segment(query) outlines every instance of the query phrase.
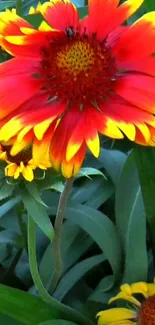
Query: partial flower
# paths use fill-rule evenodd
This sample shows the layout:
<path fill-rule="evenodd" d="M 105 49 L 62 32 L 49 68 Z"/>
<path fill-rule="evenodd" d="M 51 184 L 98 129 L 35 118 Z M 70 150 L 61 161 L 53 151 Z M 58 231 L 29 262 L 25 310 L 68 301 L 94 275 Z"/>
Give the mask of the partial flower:
<path fill-rule="evenodd" d="M 144 0 L 129 0 L 119 5 L 119 0 L 88 0 L 88 16 L 80 20 L 77 8 L 69 0 L 53 0 L 43 4 L 39 9 L 47 22 L 43 21 L 37 30 L 26 21 L 14 13 L 8 12 L 0 14 L 0 45 L 15 58 L 0 64 L 0 129 L 0 141 L 8 141 L 16 137 L 11 156 L 16 155 L 26 146 L 32 141 L 29 137 L 29 133 L 34 140 L 32 146 L 32 158 L 35 164 L 38 165 L 38 157 L 44 156 L 44 152 L 49 152 L 49 158 L 54 168 L 61 171 L 65 177 L 70 177 L 78 172 L 88 149 L 92 152 L 95 157 L 99 157 L 100 147 L 99 133 L 115 139 L 121 139 L 125 136 L 137 143 L 144 145 L 155 145 L 155 59 L 152 55 L 155 51 L 155 12 L 146 13 L 131 26 L 122 25 L 140 6 Z"/>
<path fill-rule="evenodd" d="M 111 308 L 104 311 L 100 311 L 97 315 L 98 321 L 98 325 L 154 325 L 155 323 L 155 283 L 138 282 L 130 285 L 126 284 L 121 286 L 121 290 L 114 298 L 110 299 L 109 303 L 119 300 L 123 300 L 131 304 L 132 307 L 124 308 Z M 144 297 L 142 300 L 138 300 L 135 296 L 136 295 Z"/>
<path fill-rule="evenodd" d="M 7 144 L 1 144 L 0 147 L 0 160 L 4 160 L 6 164 L 5 169 L 5 176 L 9 177 L 13 177 L 15 179 L 19 178 L 20 176 L 24 177 L 27 181 L 31 182 L 34 178 L 34 170 L 38 167 L 41 169 L 45 170 L 50 167 L 51 167 L 51 163 L 44 158 L 38 162 L 38 165 L 35 164 L 33 159 L 32 158 L 32 146 L 25 147 L 24 149 L 17 154 L 13 156 L 11 155 L 11 151 L 13 147 L 12 145 Z"/>
<path fill-rule="evenodd" d="M 36 7 L 32 6 L 30 8 L 28 13 L 31 14 L 33 14 L 40 13 L 41 7 L 42 6 L 41 2 L 38 2 L 37 6 Z"/>

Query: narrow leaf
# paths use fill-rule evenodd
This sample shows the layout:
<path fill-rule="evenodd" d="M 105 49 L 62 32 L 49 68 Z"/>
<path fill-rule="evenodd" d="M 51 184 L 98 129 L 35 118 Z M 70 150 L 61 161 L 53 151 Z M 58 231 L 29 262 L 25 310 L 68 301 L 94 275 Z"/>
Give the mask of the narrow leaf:
<path fill-rule="evenodd" d="M 10 196 L 11 196 L 12 193 L 14 189 L 14 186 L 7 183 L 6 183 L 5 179 L 4 181 L 0 187 L 0 200 L 4 199 Z"/>
<path fill-rule="evenodd" d="M 40 325 L 75 325 L 75 323 L 68 321 L 60 319 L 55 319 L 57 320 L 52 320 L 37 324 Z"/>
<path fill-rule="evenodd" d="M 126 160 L 127 156 L 123 153 L 117 150 L 107 150 L 102 148 L 101 151 L 99 158 L 99 161 L 102 162 L 103 166 L 108 174 L 111 178 L 114 183 L 115 184 L 116 184 L 120 173 L 123 166 Z"/>
<path fill-rule="evenodd" d="M 65 216 L 70 220 L 79 226 L 88 233 L 99 246 L 104 253 L 110 264 L 113 270 L 116 280 L 118 277 L 120 272 L 121 264 L 121 250 L 120 241 L 117 233 L 116 228 L 110 219 L 105 215 L 99 211 L 96 210 L 85 205 L 75 204 L 71 204 L 66 210 Z M 52 215 L 56 213 L 56 206 L 49 207 L 49 211 Z"/>
<path fill-rule="evenodd" d="M 94 256 L 86 259 L 77 264 L 64 275 L 60 281 L 54 295 L 57 299 L 61 301 L 68 292 L 84 275 L 94 267 L 101 263 L 105 260 L 105 258 L 104 254 L 99 254 L 101 255 Z"/>
<path fill-rule="evenodd" d="M 99 170 L 94 168 L 88 167 L 84 167 L 80 169 L 80 171 L 76 176 L 76 178 L 85 177 L 83 176 L 90 178 L 90 176 L 100 175 L 101 176 L 105 177 L 103 173 Z"/>
<path fill-rule="evenodd" d="M 14 0 L 10 1 L 1 1 L 0 6 L 0 11 L 3 11 L 7 8 L 14 7 L 16 3 L 16 1 Z"/>
<path fill-rule="evenodd" d="M 155 165 L 155 149 L 150 147 L 145 147 L 137 146 L 134 152 L 138 170 L 144 202 L 147 219 L 150 227 L 151 238 L 152 242 L 152 247 L 154 258 L 154 265 L 155 263 L 155 211 L 155 200 L 154 196 L 155 190 L 155 169 L 154 171 Z"/>
<path fill-rule="evenodd" d="M 58 314 L 57 310 L 50 305 L 50 306 L 46 303 L 40 298 L 19 290 L 2 285 L 0 285 L 0 312 L 17 320 L 23 324 L 28 325 L 37 325 L 39 322 L 51 319 L 56 318 Z"/>
<path fill-rule="evenodd" d="M 8 201 L 2 205 L 1 204 L 0 211 L 0 218 L 3 216 L 9 211 L 18 203 L 21 201 L 21 197 L 20 196 L 16 196 L 18 197 L 12 199 Z"/>
<path fill-rule="evenodd" d="M 46 210 L 44 206 L 37 201 L 32 196 L 27 190 L 26 188 L 21 188 L 20 190 L 22 198 L 25 208 L 29 214 L 35 222 L 42 230 L 50 240 L 53 240 L 54 232 L 53 228 L 52 223 L 51 223 Z"/>
<path fill-rule="evenodd" d="M 143 201 L 136 167 L 134 159 L 134 153 L 132 152 L 126 161 L 116 186 L 116 225 L 118 229 L 123 245 L 125 256 L 125 265 L 124 282 L 132 283 L 138 281 L 146 281 L 147 279 L 148 262 L 147 259 L 146 236 L 146 220 Z"/>

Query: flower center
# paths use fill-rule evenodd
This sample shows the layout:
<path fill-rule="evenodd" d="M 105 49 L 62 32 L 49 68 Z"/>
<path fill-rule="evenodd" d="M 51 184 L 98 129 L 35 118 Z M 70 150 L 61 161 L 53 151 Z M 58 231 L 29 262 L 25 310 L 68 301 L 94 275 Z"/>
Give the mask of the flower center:
<path fill-rule="evenodd" d="M 17 154 L 18 155 L 13 156 L 10 154 L 11 146 L 1 145 L 2 151 L 7 153 L 7 160 L 13 163 L 15 163 L 19 166 L 22 161 L 25 165 L 26 164 L 32 159 L 32 151 L 30 146 L 29 146 Z"/>
<path fill-rule="evenodd" d="M 43 89 L 47 90 L 50 98 L 54 98 L 55 96 L 60 99 L 73 102 L 81 105 L 87 101 L 95 102 L 102 99 L 105 99 L 113 89 L 113 83 L 116 77 L 116 67 L 115 60 L 111 53 L 111 51 L 104 42 L 100 43 L 97 41 L 95 35 L 89 38 L 85 35 L 81 36 L 77 35 L 67 36 L 68 35 L 62 36 L 57 40 L 51 42 L 49 41 L 47 49 L 42 49 L 42 60 L 40 70 L 40 76 L 44 81 Z"/>
<path fill-rule="evenodd" d="M 138 320 L 137 324 L 140 325 L 155 325 L 155 296 L 151 296 L 153 297 L 150 297 L 143 302 L 140 309 L 138 313 Z"/>
<path fill-rule="evenodd" d="M 82 71 L 87 77 L 87 72 L 92 68 L 95 62 L 95 54 L 94 49 L 87 41 L 83 42 L 79 40 L 70 45 L 71 44 L 67 44 L 61 51 L 57 53 L 56 60 L 56 64 L 58 68 L 62 69 L 68 73 L 73 76 L 74 80 L 76 80 L 76 78 Z"/>

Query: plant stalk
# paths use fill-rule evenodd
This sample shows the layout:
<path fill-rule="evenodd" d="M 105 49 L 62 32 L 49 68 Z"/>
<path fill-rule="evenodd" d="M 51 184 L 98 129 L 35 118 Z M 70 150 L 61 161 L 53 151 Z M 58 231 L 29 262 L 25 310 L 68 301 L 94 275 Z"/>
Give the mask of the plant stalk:
<path fill-rule="evenodd" d="M 84 325 L 94 325 L 94 323 L 88 318 L 72 308 L 61 303 L 49 295 L 44 286 L 40 277 L 38 269 L 36 253 L 36 233 L 35 224 L 33 220 L 29 215 L 28 217 L 28 244 L 29 262 L 31 274 L 36 288 L 43 300 L 55 307 L 60 314 L 60 318 L 61 318 L 75 322 L 77 322 L 77 324 Z"/>
<path fill-rule="evenodd" d="M 72 176 L 71 178 L 67 179 L 66 180 L 63 192 L 61 193 L 57 210 L 57 212 L 54 226 L 55 236 L 54 234 L 53 249 L 53 253 L 55 264 L 55 270 L 50 287 L 51 291 L 53 292 L 57 286 L 58 283 L 60 278 L 63 271 L 63 263 L 61 255 L 61 239 L 62 225 L 65 213 L 65 211 L 69 195 L 72 188 L 73 183 L 74 179 Z"/>

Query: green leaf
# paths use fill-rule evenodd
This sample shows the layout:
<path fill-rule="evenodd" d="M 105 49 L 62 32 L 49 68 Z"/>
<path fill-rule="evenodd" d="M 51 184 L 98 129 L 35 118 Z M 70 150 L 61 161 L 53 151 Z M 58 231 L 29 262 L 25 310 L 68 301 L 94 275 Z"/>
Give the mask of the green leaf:
<path fill-rule="evenodd" d="M 116 295 L 119 291 L 119 287 L 117 285 L 113 288 L 110 290 L 109 290 L 111 287 L 112 282 L 113 284 L 113 276 L 111 275 L 103 278 L 98 285 L 91 295 L 89 296 L 88 300 L 90 301 L 97 302 L 101 302 L 101 303 L 106 305 L 106 309 L 107 309 L 107 305 L 110 298 Z"/>
<path fill-rule="evenodd" d="M 78 235 L 73 243 L 68 249 L 64 255 L 64 270 L 66 270 L 76 263 L 76 261 L 80 259 L 82 255 L 86 253 L 90 247 L 91 246 L 93 245 L 93 241 L 91 237 L 81 229 Z"/>
<path fill-rule="evenodd" d="M 40 193 L 38 189 L 36 184 L 34 183 L 36 182 L 25 182 L 25 187 L 31 195 L 35 200 L 36 201 L 40 204 L 46 207 L 47 207 L 46 205 L 41 198 Z"/>
<path fill-rule="evenodd" d="M 116 184 L 120 173 L 123 166 L 126 160 L 127 156 L 123 153 L 117 150 L 111 150 L 101 149 L 101 152 L 99 157 L 99 161 L 102 162 L 103 166 L 112 180 L 114 184 Z"/>
<path fill-rule="evenodd" d="M 92 200 L 87 201 L 87 205 L 88 205 L 93 208 L 97 209 L 98 208 L 104 203 L 112 196 L 114 192 L 114 188 L 113 184 L 109 181 L 105 181 L 104 179 L 104 186 L 99 188 L 97 192 L 95 193 L 94 194 L 92 198 L 90 199 Z"/>
<path fill-rule="evenodd" d="M 6 183 L 5 179 L 4 181 L 0 186 L 0 200 L 1 200 L 10 196 L 11 196 L 12 193 L 14 189 L 14 185 L 13 185 Z"/>
<path fill-rule="evenodd" d="M 60 174 L 54 170 L 52 169 L 48 169 L 45 174 L 43 179 L 42 179 L 38 181 L 37 180 L 37 184 L 40 190 L 42 191 L 50 189 L 53 189 L 61 193 L 63 189 L 63 187 L 64 177 Z"/>
<path fill-rule="evenodd" d="M 45 252 L 41 260 L 39 267 L 40 275 L 45 286 L 46 285 L 49 283 L 49 282 L 55 269 L 55 265 L 54 261 L 51 257 L 52 255 L 52 251 L 53 247 L 52 243 L 50 243 L 45 251 Z M 64 261 L 64 257 L 68 250 L 70 246 L 72 246 L 73 243 L 79 231 L 79 227 L 71 222 L 70 221 L 66 221 L 63 225 L 62 227 L 62 231 L 61 250 L 62 258 Z M 51 260 L 50 264 L 49 261 L 49 260 Z"/>
<path fill-rule="evenodd" d="M 145 207 L 146 215 L 150 229 L 148 230 L 150 230 L 154 260 L 154 266 L 155 264 L 155 212 L 155 201 L 154 197 L 155 189 L 155 169 L 154 171 L 155 165 L 155 149 L 150 147 L 146 147 L 137 146 L 135 149 L 134 154 L 135 152 L 135 158 L 137 165 L 139 176 L 142 191 L 144 202 Z"/>
<path fill-rule="evenodd" d="M 17 233 L 13 232 L 14 231 L 2 230 L 4 231 L 0 231 L 0 244 L 9 244 L 14 246 L 18 248 L 23 248 L 24 246 L 24 244 L 23 237 Z"/>
<path fill-rule="evenodd" d="M 54 183 L 51 187 L 51 189 L 55 190 L 56 191 L 62 193 L 64 189 L 64 184 L 63 183 L 59 181 L 59 182 Z"/>
<path fill-rule="evenodd" d="M 81 19 L 88 15 L 88 6 L 83 6 L 85 7 L 78 8 L 79 14 L 79 15 Z"/>
<path fill-rule="evenodd" d="M 155 1 L 153 0 L 145 0 L 144 3 L 144 5 L 147 11 L 151 11 L 155 10 Z"/>
<path fill-rule="evenodd" d="M 0 163 L 0 180 L 4 179 L 2 180 L 4 180 L 5 176 L 5 171 L 4 173 L 5 165 L 4 161 L 1 160 Z M 0 63 L 4 61 L 5 61 L 4 56 L 3 54 L 6 52 L 2 52 L 2 54 L 0 51 Z"/>
<path fill-rule="evenodd" d="M 111 181 L 110 180 L 106 180 L 102 177 L 98 176 L 90 180 L 88 179 L 84 179 L 84 180 L 80 186 L 75 186 L 73 189 L 71 196 L 71 200 L 81 204 L 81 203 L 85 203 L 90 206 L 97 209 L 98 208 L 107 200 L 111 197 L 114 191 L 114 187 Z"/>
<path fill-rule="evenodd" d="M 125 164 L 117 184 L 116 191 L 116 225 L 120 234 L 124 249 L 125 253 L 125 268 L 124 277 L 123 281 L 130 283 L 140 281 L 146 281 L 147 279 L 148 262 L 147 259 L 146 236 L 146 221 L 143 201 L 136 167 L 134 159 L 134 153 L 132 152 L 128 158 Z"/>
<path fill-rule="evenodd" d="M 1 314 L 0 315 L 0 324 L 11 325 L 23 325 L 23 323 L 19 323 L 19 322 L 5 315 Z"/>
<path fill-rule="evenodd" d="M 4 260 L 8 259 L 7 258 L 10 254 L 10 250 L 7 244 L 0 244 L 0 262 L 1 264 Z"/>
<path fill-rule="evenodd" d="M 37 324 L 40 325 L 75 325 L 75 323 L 68 321 L 60 319 L 55 319 L 57 320 L 52 320 Z"/>
<path fill-rule="evenodd" d="M 105 262 L 105 258 L 104 254 L 100 254 L 86 259 L 77 264 L 64 275 L 60 281 L 54 295 L 58 300 L 62 301 L 64 297 L 73 286 L 89 271 L 94 267 L 103 262 L 104 260 Z"/>
<path fill-rule="evenodd" d="M 73 265 L 74 265 L 79 258 L 85 253 L 92 244 L 93 242 L 91 238 L 76 225 L 68 220 L 64 222 L 62 229 L 61 251 L 64 269 L 64 273 Z M 50 284 L 55 268 L 54 260 L 51 257 L 53 247 L 52 243 L 50 243 L 47 248 L 43 256 L 39 266 L 39 270 L 41 278 L 44 284 L 45 285 L 50 289 Z M 50 264 L 49 260 L 51 260 Z"/>
<path fill-rule="evenodd" d="M 98 245 L 104 253 L 110 264 L 114 273 L 116 280 L 118 277 L 120 272 L 121 264 L 121 250 L 120 241 L 117 233 L 116 228 L 110 219 L 105 215 L 99 211 L 96 210 L 85 205 L 75 204 L 71 204 L 66 210 L 65 217 L 73 222 L 78 225 L 89 234 Z M 49 207 L 49 211 L 52 215 L 56 213 L 56 206 Z"/>
<path fill-rule="evenodd" d="M 39 227 L 40 227 L 47 237 L 51 240 L 53 240 L 54 232 L 53 227 L 51 223 L 46 210 L 44 206 L 34 199 L 27 189 L 22 187 L 21 186 L 20 191 L 22 198 L 23 203 L 28 213 Z M 51 194 L 52 196 L 52 193 Z"/>
<path fill-rule="evenodd" d="M 4 11 L 6 8 L 15 7 L 16 1 L 14 0 L 10 1 L 1 1 L 0 6 L 0 11 Z"/>
<path fill-rule="evenodd" d="M 38 28 L 43 20 L 44 20 L 41 14 L 39 13 L 36 14 L 24 16 L 24 19 L 28 22 L 33 26 L 36 28 Z"/>
<path fill-rule="evenodd" d="M 93 176 L 97 175 L 98 177 L 98 175 L 102 176 L 106 178 L 103 173 L 99 170 L 94 168 L 88 167 L 84 167 L 82 168 L 81 168 L 79 173 L 76 175 L 76 179 L 82 177 L 86 177 L 90 178 L 90 176 L 94 175 Z"/>
<path fill-rule="evenodd" d="M 18 197 L 12 199 L 8 201 L 2 205 L 0 207 L 0 218 L 3 216 L 9 211 L 18 203 L 21 201 L 21 197 L 20 196 L 16 196 Z"/>
<path fill-rule="evenodd" d="M 50 305 L 50 306 L 39 297 L 34 296 L 28 293 L 12 288 L 2 285 L 0 285 L 0 311 L 1 313 L 13 318 L 23 324 L 28 325 L 36 325 L 41 322 L 51 319 L 56 318 L 59 314 L 57 310 Z"/>

